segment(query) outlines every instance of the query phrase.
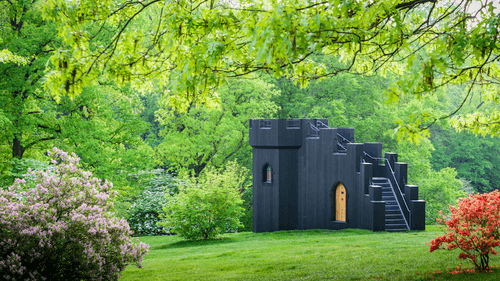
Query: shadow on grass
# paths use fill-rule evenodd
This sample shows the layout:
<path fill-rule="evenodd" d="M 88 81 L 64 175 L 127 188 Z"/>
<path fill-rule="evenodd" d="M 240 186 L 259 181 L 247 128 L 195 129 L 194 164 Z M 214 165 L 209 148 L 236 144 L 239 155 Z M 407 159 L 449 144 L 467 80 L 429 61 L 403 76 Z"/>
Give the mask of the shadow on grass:
<path fill-rule="evenodd" d="M 206 240 L 192 241 L 180 241 L 168 244 L 165 244 L 152 247 L 151 249 L 156 250 L 169 249 L 180 248 L 201 247 L 203 246 L 227 244 L 236 242 L 236 240 L 235 239 L 227 238 L 223 238 L 219 239 Z"/>
<path fill-rule="evenodd" d="M 296 236 L 320 235 L 324 235 L 328 236 L 335 235 L 341 236 L 362 235 L 371 235 L 376 233 L 368 230 L 356 229 L 330 230 L 326 229 L 311 229 L 309 230 L 285 230 L 281 231 L 269 232 L 258 233 L 255 235 L 264 236 L 279 236 L 285 238 L 285 237 Z"/>
<path fill-rule="evenodd" d="M 185 248 L 200 247 L 212 245 L 217 245 L 241 242 L 241 240 L 266 239 L 272 238 L 273 239 L 283 240 L 306 237 L 310 237 L 312 235 L 316 235 L 313 237 L 324 236 L 337 236 L 341 237 L 346 236 L 371 235 L 380 234 L 395 235 L 392 233 L 378 232 L 374 232 L 367 230 L 354 229 L 334 230 L 312 229 L 314 230 L 296 230 L 282 231 L 258 233 L 248 232 L 244 232 L 238 233 L 238 236 L 232 237 L 224 237 L 217 239 L 208 240 L 188 241 L 187 240 L 179 241 L 167 244 L 163 244 L 151 247 L 151 249 L 156 250 L 180 248 Z"/>
<path fill-rule="evenodd" d="M 468 280 L 479 280 L 483 281 L 490 280 L 499 280 L 500 274 L 500 266 L 494 266 L 490 267 L 490 270 L 483 272 L 476 271 L 473 266 L 469 266 L 462 268 L 458 267 L 455 269 L 449 269 L 443 272 L 436 270 L 423 276 L 418 280 Z"/>

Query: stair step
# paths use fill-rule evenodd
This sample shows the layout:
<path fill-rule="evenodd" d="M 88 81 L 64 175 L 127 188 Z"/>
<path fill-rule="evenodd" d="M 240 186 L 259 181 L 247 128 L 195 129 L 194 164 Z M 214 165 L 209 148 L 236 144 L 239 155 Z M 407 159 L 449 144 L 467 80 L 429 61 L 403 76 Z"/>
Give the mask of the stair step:
<path fill-rule="evenodd" d="M 408 231 L 408 229 L 404 228 L 394 228 L 396 229 L 390 228 L 386 228 L 386 231 L 389 232 L 401 232 Z"/>
<path fill-rule="evenodd" d="M 390 214 L 386 213 L 385 215 L 386 219 L 400 218 L 402 219 L 403 217 L 399 212 L 397 213 L 391 213 L 393 214 L 389 213 Z"/>
<path fill-rule="evenodd" d="M 386 224 L 402 224 L 406 225 L 405 222 L 406 221 L 402 218 L 401 218 L 395 219 L 397 218 L 391 219 L 387 219 L 386 217 Z"/>
<path fill-rule="evenodd" d="M 392 214 L 390 215 L 386 215 L 385 217 L 386 221 L 393 220 L 403 220 L 403 224 L 404 222 L 404 217 L 401 215 Z"/>
<path fill-rule="evenodd" d="M 402 219 L 386 219 L 386 225 L 404 225 L 406 228 L 406 225 L 404 219 L 400 218 Z"/>
<path fill-rule="evenodd" d="M 403 232 L 407 231 L 406 227 L 405 229 L 388 229 L 387 227 L 385 231 L 390 232 Z"/>
<path fill-rule="evenodd" d="M 397 223 L 399 224 L 385 224 L 386 229 L 407 229 L 405 224 L 403 223 L 404 224 Z"/>

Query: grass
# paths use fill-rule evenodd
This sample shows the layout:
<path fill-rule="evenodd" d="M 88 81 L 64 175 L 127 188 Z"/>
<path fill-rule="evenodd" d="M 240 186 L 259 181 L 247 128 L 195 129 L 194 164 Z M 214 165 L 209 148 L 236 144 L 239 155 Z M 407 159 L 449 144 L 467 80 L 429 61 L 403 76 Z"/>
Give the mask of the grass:
<path fill-rule="evenodd" d="M 218 240 L 190 242 L 183 240 L 176 236 L 141 237 L 140 240 L 150 245 L 150 253 L 145 257 L 142 270 L 132 265 L 127 267 L 119 281 L 132 280 L 146 281 L 151 280 L 500 280 L 500 269 L 494 267 L 491 273 L 454 274 L 450 273 L 461 263 L 463 268 L 473 269 L 472 264 L 458 259 L 458 251 L 448 251 L 442 250 L 431 253 L 426 243 L 443 233 L 437 226 L 428 226 L 426 231 L 416 232 L 394 233 L 380 232 L 376 233 L 364 230 L 356 230 L 330 231 L 326 230 L 286 231 L 256 234 L 251 232 L 227 234 Z M 489 265 L 499 265 L 498 257 L 493 257 Z"/>

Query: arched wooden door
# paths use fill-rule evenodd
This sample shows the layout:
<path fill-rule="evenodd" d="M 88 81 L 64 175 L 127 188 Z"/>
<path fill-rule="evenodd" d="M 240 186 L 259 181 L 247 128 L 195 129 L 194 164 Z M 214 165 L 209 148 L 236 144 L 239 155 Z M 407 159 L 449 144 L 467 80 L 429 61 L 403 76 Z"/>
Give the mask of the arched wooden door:
<path fill-rule="evenodd" d="M 335 220 L 338 221 L 346 221 L 346 191 L 345 187 L 341 184 L 338 184 L 336 189 L 335 198 Z"/>

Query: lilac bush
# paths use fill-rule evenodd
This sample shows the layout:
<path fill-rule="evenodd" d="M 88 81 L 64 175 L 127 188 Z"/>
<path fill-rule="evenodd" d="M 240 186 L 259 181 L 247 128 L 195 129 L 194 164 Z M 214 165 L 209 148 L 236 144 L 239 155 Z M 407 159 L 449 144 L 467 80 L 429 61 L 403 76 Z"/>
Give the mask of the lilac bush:
<path fill-rule="evenodd" d="M 7 280 L 116 280 L 128 264 L 135 264 L 140 267 L 143 257 L 149 250 L 149 246 L 130 238 L 131 232 L 126 220 L 115 217 L 111 211 L 113 198 L 117 194 L 112 189 L 112 183 L 92 177 L 92 173 L 84 171 L 78 165 L 79 159 L 75 154 L 70 155 L 54 147 L 51 154 L 54 169 L 50 171 L 30 172 L 36 183 L 36 188 L 26 189 L 26 180 L 19 179 L 7 190 L 0 190 L 0 279 Z"/>

